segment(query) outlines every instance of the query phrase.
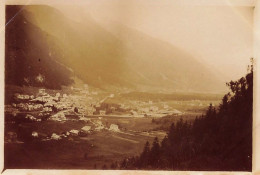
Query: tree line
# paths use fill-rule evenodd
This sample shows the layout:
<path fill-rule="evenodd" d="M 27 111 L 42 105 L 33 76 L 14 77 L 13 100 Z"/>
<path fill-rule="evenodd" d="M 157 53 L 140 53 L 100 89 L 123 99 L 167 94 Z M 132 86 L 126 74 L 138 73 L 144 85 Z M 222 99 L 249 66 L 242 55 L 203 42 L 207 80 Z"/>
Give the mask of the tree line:
<path fill-rule="evenodd" d="M 211 103 L 205 114 L 197 117 L 192 124 L 181 119 L 175 123 L 173 123 L 164 139 L 160 142 L 157 137 L 154 140 L 151 144 L 147 141 L 143 148 L 143 152 L 138 156 L 126 158 L 119 163 L 111 163 L 111 169 L 135 169 L 158 170 L 199 170 L 244 171 L 252 171 L 252 137 L 253 83 L 253 65 L 251 65 L 246 76 L 236 81 L 230 81 L 227 85 L 231 91 L 224 96 L 218 108 L 213 107 Z"/>

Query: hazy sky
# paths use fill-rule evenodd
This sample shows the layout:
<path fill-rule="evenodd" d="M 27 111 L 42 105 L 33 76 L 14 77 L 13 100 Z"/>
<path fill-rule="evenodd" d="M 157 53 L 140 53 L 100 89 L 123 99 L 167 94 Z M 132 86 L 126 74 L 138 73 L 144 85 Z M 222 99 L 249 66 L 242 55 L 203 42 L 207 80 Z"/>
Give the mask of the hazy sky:
<path fill-rule="evenodd" d="M 217 70 L 219 75 L 224 76 L 226 81 L 239 78 L 246 73 L 246 69 L 250 59 L 253 55 L 253 7 L 210 6 L 186 5 L 174 4 L 173 1 L 151 1 L 119 0 L 101 1 L 92 1 L 80 6 L 56 6 L 67 15 L 78 21 L 84 21 L 85 16 L 90 16 L 95 20 L 102 25 L 106 25 L 112 22 L 120 23 L 136 29 L 152 36 L 168 42 L 176 46 L 185 50 L 195 56 L 199 61 L 203 62 L 214 70 Z"/>

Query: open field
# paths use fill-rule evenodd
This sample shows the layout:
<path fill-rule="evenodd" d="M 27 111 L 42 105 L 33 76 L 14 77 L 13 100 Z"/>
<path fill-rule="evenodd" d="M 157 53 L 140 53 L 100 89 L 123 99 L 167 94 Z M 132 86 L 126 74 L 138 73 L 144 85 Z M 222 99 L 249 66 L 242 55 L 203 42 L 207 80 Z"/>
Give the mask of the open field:
<path fill-rule="evenodd" d="M 146 141 L 152 142 L 156 135 L 160 140 L 167 134 L 163 131 L 146 132 L 155 129 L 158 125 L 152 123 L 150 118 L 114 118 L 104 117 L 100 120 L 105 124 L 115 123 L 119 125 L 120 132 L 112 132 L 107 130 L 99 131 L 95 131 L 85 136 L 69 136 L 68 138 L 60 140 L 51 140 L 43 141 L 39 139 L 35 139 L 31 138 L 31 133 L 34 131 L 38 133 L 39 137 L 50 136 L 52 133 L 61 134 L 72 129 L 79 130 L 88 123 L 84 121 L 68 121 L 64 122 L 46 121 L 38 123 L 25 123 L 17 125 L 13 124 L 6 124 L 6 131 L 10 131 L 18 133 L 18 139 L 24 143 L 5 143 L 5 163 L 6 168 L 39 168 L 43 167 L 54 168 L 82 168 L 93 169 L 96 163 L 96 168 L 100 168 L 105 164 L 109 167 L 111 161 L 119 161 L 126 157 L 140 154 Z"/>
<path fill-rule="evenodd" d="M 147 98 L 142 98 L 132 95 L 128 96 L 120 94 L 113 94 L 105 92 L 92 93 L 93 90 L 89 89 L 87 94 L 82 94 L 81 90 L 76 91 L 69 88 L 64 88 L 61 90 L 52 90 L 46 89 L 45 94 L 47 101 L 36 102 L 32 103 L 31 100 L 15 100 L 14 94 L 18 94 L 33 95 L 36 100 L 39 96 L 39 88 L 30 87 L 25 88 L 14 86 L 9 86 L 6 89 L 5 136 L 5 168 L 43 168 L 62 169 L 66 168 L 73 169 L 96 169 L 109 168 L 112 162 L 119 162 L 128 157 L 140 155 L 146 141 L 152 142 L 156 136 L 160 141 L 166 136 L 166 132 L 172 123 L 177 121 L 182 118 L 185 121 L 192 123 L 196 116 L 202 115 L 210 103 L 217 105 L 220 99 L 215 95 L 208 95 L 198 98 L 198 94 L 179 94 L 177 100 L 173 95 L 170 99 L 164 94 L 161 99 L 156 95 L 151 95 Z M 88 115 L 84 112 L 75 112 L 75 106 L 79 109 L 84 108 L 88 104 L 90 109 L 103 110 L 115 109 L 110 113 Z M 47 118 L 43 118 L 45 105 L 50 102 L 54 105 L 59 104 L 67 104 L 61 109 L 57 108 L 56 111 L 47 112 Z M 42 111 L 36 110 L 29 111 L 17 106 L 23 104 L 33 107 L 38 105 L 43 106 Z M 159 111 L 179 111 L 175 114 L 166 114 L 162 117 L 158 117 Z M 150 116 L 137 117 L 131 114 L 131 112 L 143 114 L 145 110 Z M 55 100 L 55 95 L 60 94 L 60 97 Z M 184 100 L 180 100 L 181 96 L 185 96 Z M 90 128 L 87 132 L 84 127 Z M 70 105 L 71 100 L 76 101 Z M 32 119 L 25 117 L 32 116 Z"/>

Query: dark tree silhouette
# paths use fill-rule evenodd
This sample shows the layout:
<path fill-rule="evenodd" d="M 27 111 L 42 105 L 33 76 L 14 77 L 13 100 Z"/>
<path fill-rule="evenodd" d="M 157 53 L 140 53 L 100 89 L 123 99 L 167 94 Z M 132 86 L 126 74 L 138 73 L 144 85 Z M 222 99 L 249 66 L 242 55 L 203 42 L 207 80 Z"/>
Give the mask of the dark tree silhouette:
<path fill-rule="evenodd" d="M 139 158 L 134 159 L 129 162 L 123 161 L 123 169 L 133 169 L 133 167 L 140 169 L 153 169 L 186 170 L 210 170 L 233 171 L 252 171 L 252 137 L 253 83 L 253 67 L 251 64 L 248 74 L 236 81 L 230 81 L 227 85 L 231 91 L 224 96 L 217 110 L 211 103 L 209 106 L 205 114 L 197 117 L 192 124 L 185 122 L 181 119 L 176 123 L 172 123 L 167 135 L 159 144 L 158 138 L 155 138 L 151 149 L 149 142 L 146 142 L 144 149 Z"/>

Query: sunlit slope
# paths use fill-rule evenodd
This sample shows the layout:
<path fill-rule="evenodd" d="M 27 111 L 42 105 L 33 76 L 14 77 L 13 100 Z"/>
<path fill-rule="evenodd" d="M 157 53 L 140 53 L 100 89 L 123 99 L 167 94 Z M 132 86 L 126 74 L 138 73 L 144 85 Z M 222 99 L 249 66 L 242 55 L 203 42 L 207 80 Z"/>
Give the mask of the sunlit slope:
<path fill-rule="evenodd" d="M 124 56 L 132 70 L 139 73 L 138 74 L 149 82 L 149 84 L 155 86 L 159 85 L 163 87 L 174 88 L 178 90 L 191 91 L 219 91 L 223 90 L 223 84 L 214 72 L 213 72 L 202 63 L 199 62 L 191 55 L 180 49 L 168 43 L 149 36 L 134 29 L 121 25 L 116 25 L 109 25 L 111 26 L 107 29 L 112 32 L 117 36 L 118 36 L 124 45 L 124 50 L 126 51 Z"/>
<path fill-rule="evenodd" d="M 201 63 L 200 63 L 189 54 L 167 43 L 151 37 L 133 29 L 119 25 L 114 25 L 112 29 L 103 27 L 95 22 L 92 18 L 87 16 L 82 24 L 67 18 L 59 11 L 51 7 L 45 6 L 27 6 L 24 10 L 23 14 L 28 21 L 42 31 L 42 33 L 31 33 L 31 35 L 40 35 L 34 39 L 40 38 L 49 44 L 46 48 L 49 55 L 59 63 L 72 69 L 72 76 L 76 76 L 92 86 L 104 88 L 108 88 L 112 87 L 121 88 L 125 87 L 137 90 L 163 89 L 167 89 L 183 91 L 221 91 L 223 86 L 213 73 Z"/>
<path fill-rule="evenodd" d="M 55 51 L 62 52 L 62 57 L 58 58 L 58 61 L 63 63 L 70 67 L 74 70 L 75 74 L 89 84 L 100 87 L 104 85 L 109 85 L 120 86 L 129 85 L 127 81 L 123 77 L 123 73 L 128 67 L 123 59 L 119 41 L 112 35 L 104 30 L 100 26 L 90 19 L 86 19 L 84 25 L 70 20 L 63 16 L 63 14 L 56 10 L 47 6 L 30 6 L 25 9 L 29 12 L 27 18 L 31 20 L 31 22 L 38 26 L 44 31 L 52 35 L 54 37 L 49 40 L 49 43 Z"/>

